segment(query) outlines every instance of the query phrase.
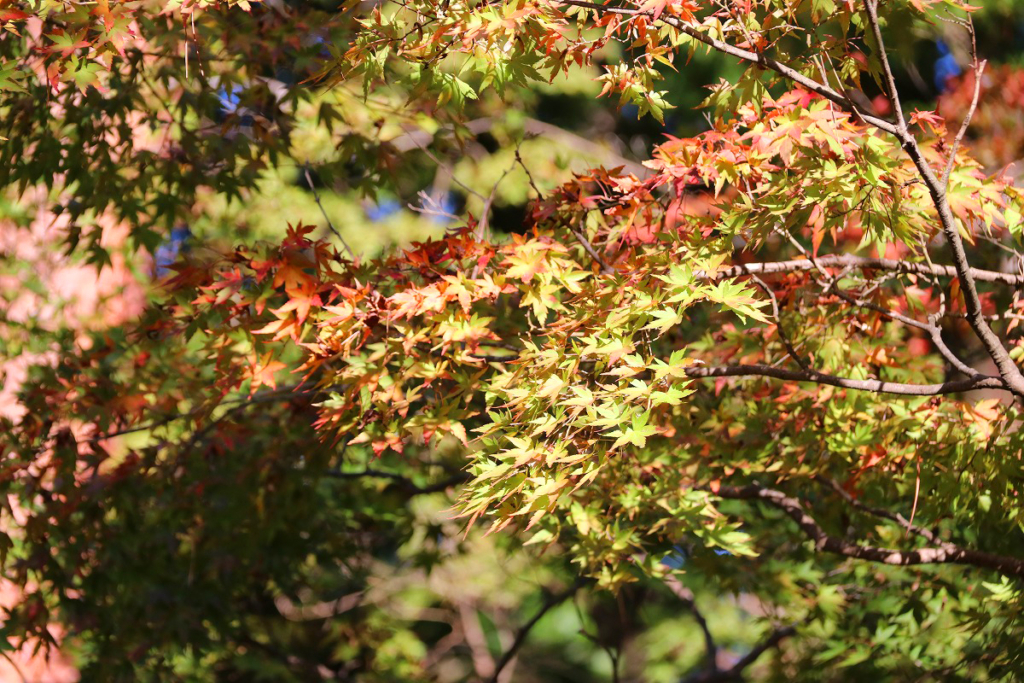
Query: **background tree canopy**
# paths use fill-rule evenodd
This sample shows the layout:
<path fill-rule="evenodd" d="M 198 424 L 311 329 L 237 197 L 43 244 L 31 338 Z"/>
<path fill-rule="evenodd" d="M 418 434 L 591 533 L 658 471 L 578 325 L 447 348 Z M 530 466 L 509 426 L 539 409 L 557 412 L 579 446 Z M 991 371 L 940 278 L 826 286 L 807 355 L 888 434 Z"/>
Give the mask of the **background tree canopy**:
<path fill-rule="evenodd" d="M 1021 164 L 1024 153 L 1024 6 L 1013 0 L 970 5 L 960 0 L 392 0 L 388 2 L 197 0 L 0 2 L 0 536 L 3 679 L 133 681 L 832 681 L 1017 679 L 1024 673 L 1022 448 L 1024 276 Z"/>

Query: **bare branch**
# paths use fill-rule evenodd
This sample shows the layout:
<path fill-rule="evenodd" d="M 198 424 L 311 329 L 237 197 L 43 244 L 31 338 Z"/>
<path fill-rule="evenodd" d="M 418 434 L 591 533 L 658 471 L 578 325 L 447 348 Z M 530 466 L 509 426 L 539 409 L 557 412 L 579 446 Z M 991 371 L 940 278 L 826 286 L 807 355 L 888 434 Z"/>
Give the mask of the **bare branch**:
<path fill-rule="evenodd" d="M 973 377 L 979 375 L 978 371 L 968 365 L 958 357 L 955 353 L 945 342 L 942 336 L 942 329 L 936 324 L 932 324 L 928 330 L 932 343 L 940 353 L 950 364 L 956 370 L 969 377 Z"/>
<path fill-rule="evenodd" d="M 803 370 L 811 370 L 810 364 L 798 354 L 788 335 L 783 328 L 778 300 L 773 290 L 762 279 L 746 270 L 744 271 L 770 299 L 773 310 L 773 316 L 775 320 L 776 330 L 788 354 Z"/>
<path fill-rule="evenodd" d="M 349 472 L 337 470 L 330 470 L 324 473 L 325 476 L 336 479 L 351 479 L 372 478 L 387 479 L 393 481 L 396 487 L 412 496 L 421 495 L 445 491 L 455 485 L 471 480 L 472 476 L 464 472 L 458 473 L 438 482 L 422 487 L 416 484 L 409 478 L 401 474 L 368 468 L 361 471 Z"/>
<path fill-rule="evenodd" d="M 602 273 L 609 275 L 615 273 L 615 269 L 605 262 L 586 237 L 581 230 L 580 231 L 570 224 L 569 229 L 588 254 L 600 267 Z"/>
<path fill-rule="evenodd" d="M 222 401 L 215 406 L 211 410 L 224 406 L 242 407 L 264 403 L 280 401 L 286 401 L 301 397 L 314 395 L 321 390 L 313 389 L 300 390 L 298 385 L 292 385 L 269 391 L 257 393 L 252 396 L 226 400 Z M 101 433 L 79 441 L 77 443 L 94 443 L 134 433 L 155 429 L 167 425 L 176 421 L 200 415 L 208 410 L 204 405 L 189 411 L 169 414 L 142 424 L 110 432 Z"/>
<path fill-rule="evenodd" d="M 475 190 L 456 176 L 451 166 L 440 159 L 425 146 L 421 145 L 417 142 L 417 146 L 422 153 L 426 156 L 455 183 L 469 194 L 475 196 L 486 204 L 489 200 L 483 194 Z"/>
<path fill-rule="evenodd" d="M 796 630 L 796 626 L 788 626 L 774 629 L 766 639 L 756 646 L 733 666 L 726 672 L 736 677 L 747 667 L 755 662 L 764 652 L 777 646 L 783 640 L 795 634 Z"/>
<path fill-rule="evenodd" d="M 304 169 L 304 176 L 318 206 L 330 230 L 341 242 L 351 259 L 356 260 L 355 254 L 339 231 L 335 228 L 322 203 L 318 192 L 315 187 L 311 177 L 308 165 Z"/>
<path fill-rule="evenodd" d="M 845 501 L 852 506 L 871 515 L 883 518 L 895 522 L 907 531 L 921 536 L 931 543 L 942 542 L 930 530 L 911 523 L 899 513 L 895 513 L 868 505 L 850 495 L 840 484 L 833 479 L 820 474 L 812 475 L 812 480 L 825 483 Z"/>
<path fill-rule="evenodd" d="M 491 362 L 504 363 L 517 360 L 517 356 L 492 354 L 474 353 L 467 354 L 473 359 L 485 362 Z"/>
<path fill-rule="evenodd" d="M 480 220 L 477 226 L 477 231 L 478 239 L 484 240 L 489 234 L 489 219 L 492 206 L 498 190 L 501 184 L 508 175 L 515 167 L 516 164 L 515 161 L 509 168 L 505 170 L 493 186 L 484 204 L 481 214 Z"/>
<path fill-rule="evenodd" d="M 301 622 L 328 619 L 338 616 L 355 608 L 362 604 L 365 596 L 365 591 L 358 591 L 341 597 L 335 600 L 323 601 L 308 605 L 297 604 L 283 594 L 276 596 L 273 601 L 279 613 L 285 618 L 291 621 Z"/>
<path fill-rule="evenodd" d="M 552 609 L 569 599 L 582 588 L 585 582 L 584 578 L 577 578 L 575 582 L 566 590 L 550 596 L 535 615 L 525 624 L 517 632 L 512 644 L 504 653 L 496 665 L 494 673 L 488 683 L 498 683 L 501 672 L 515 657 L 527 639 L 532 628 Z"/>
<path fill-rule="evenodd" d="M 897 119 L 897 133 L 906 134 L 907 127 L 894 76 L 886 53 L 877 11 L 877 0 L 865 0 L 865 5 L 868 17 L 868 21 L 879 52 L 879 59 L 882 65 L 887 94 Z"/>
<path fill-rule="evenodd" d="M 1009 390 L 1000 378 L 982 375 L 973 376 L 966 379 L 949 381 L 938 384 L 915 384 L 875 380 L 862 380 L 839 377 L 822 373 L 814 370 L 790 370 L 763 365 L 733 365 L 731 366 L 693 366 L 686 369 L 687 376 L 694 378 L 739 377 L 764 377 L 790 381 L 808 382 L 829 385 L 848 389 L 909 396 L 935 396 L 962 392 L 979 389 Z"/>
<path fill-rule="evenodd" d="M 969 378 L 980 374 L 961 360 L 955 354 L 946 344 L 942 337 L 941 329 L 934 321 L 926 323 L 909 317 L 866 300 L 855 298 L 837 287 L 834 281 L 828 291 L 835 294 L 851 305 L 875 311 L 889 318 L 918 329 L 927 332 L 933 343 L 942 356 L 955 368 Z"/>
<path fill-rule="evenodd" d="M 826 285 L 828 293 L 833 293 L 852 305 L 873 310 L 890 318 L 927 332 L 938 350 L 951 365 L 969 378 L 980 377 L 980 373 L 961 361 L 944 342 L 941 335 L 941 328 L 934 322 L 925 323 L 865 300 L 857 299 L 837 287 L 838 278 L 833 277 L 830 285 Z M 811 365 L 798 355 L 791 341 L 782 329 L 777 298 L 769 286 L 751 272 L 751 266 L 770 266 L 775 264 L 742 264 L 728 271 L 740 270 L 742 274 L 747 275 L 770 297 L 777 329 L 781 339 L 788 353 L 805 372 L 811 375 L 824 376 L 812 369 Z M 824 272 L 820 259 L 812 259 L 808 261 L 786 262 L 800 264 Z M 888 390 L 876 389 L 889 393 L 904 393 L 905 391 L 918 389 L 917 385 L 903 385 L 898 392 Z M 833 378 L 838 382 L 843 378 Z M 866 388 L 852 386 L 848 388 Z"/>
<path fill-rule="evenodd" d="M 958 277 L 956 266 L 910 262 L 892 259 L 864 257 L 851 254 L 828 254 L 811 259 L 801 259 L 785 261 L 743 264 L 723 269 L 714 273 L 713 278 L 718 279 L 740 276 L 746 274 L 769 274 L 815 270 L 819 268 L 835 268 L 852 267 L 860 269 L 881 270 L 907 274 L 918 274 L 945 277 Z M 1017 287 L 1024 286 L 1024 276 L 1007 273 L 970 268 L 969 272 L 975 281 L 997 283 Z M 695 276 L 702 279 L 709 276 L 698 270 Z"/>
<path fill-rule="evenodd" d="M 965 23 L 970 35 L 972 52 L 972 64 L 974 75 L 974 90 L 970 106 L 951 145 L 949 156 L 941 181 L 942 189 L 948 192 L 949 180 L 954 166 L 957 151 L 965 136 L 978 105 L 980 97 L 981 79 L 987 62 L 978 60 L 977 43 L 973 22 L 969 15 Z"/>
<path fill-rule="evenodd" d="M 670 576 L 665 579 L 665 583 L 671 592 L 685 604 L 697 622 L 704 636 L 706 653 L 705 658 L 705 672 L 718 672 L 717 662 L 718 648 L 704 615 L 696 606 L 694 593 L 682 584 L 676 576 Z"/>
<path fill-rule="evenodd" d="M 756 645 L 745 655 L 741 658 L 731 667 L 727 669 L 717 669 L 701 671 L 684 679 L 683 683 L 725 683 L 744 680 L 744 671 L 767 651 L 778 646 L 782 641 L 796 633 L 796 627 L 791 625 L 774 629 L 765 639 Z"/>
<path fill-rule="evenodd" d="M 847 557 L 898 566 L 941 564 L 965 565 L 997 572 L 1006 576 L 1020 579 L 1024 577 L 1024 560 L 1013 557 L 1001 556 L 964 548 L 948 543 L 943 543 L 913 550 L 900 550 L 855 544 L 829 535 L 821 527 L 805 510 L 800 501 L 779 491 L 753 484 L 743 487 L 720 487 L 716 495 L 722 498 L 738 500 L 758 500 L 779 509 L 792 519 L 815 545 L 814 549 Z"/>
<path fill-rule="evenodd" d="M 651 170 L 635 161 L 631 160 L 600 144 L 552 124 L 528 117 L 523 122 L 523 132 L 529 136 L 544 137 L 564 145 L 584 155 L 601 159 L 606 163 L 615 166 L 621 166 L 626 172 L 631 173 L 639 178 L 645 178 L 651 175 Z M 446 126 L 433 133 L 422 129 L 410 131 L 390 140 L 389 143 L 402 153 L 415 148 L 421 149 L 443 133 L 451 132 L 454 128 Z M 461 125 L 474 135 L 478 135 L 491 129 L 499 120 L 487 117 L 469 121 Z"/>

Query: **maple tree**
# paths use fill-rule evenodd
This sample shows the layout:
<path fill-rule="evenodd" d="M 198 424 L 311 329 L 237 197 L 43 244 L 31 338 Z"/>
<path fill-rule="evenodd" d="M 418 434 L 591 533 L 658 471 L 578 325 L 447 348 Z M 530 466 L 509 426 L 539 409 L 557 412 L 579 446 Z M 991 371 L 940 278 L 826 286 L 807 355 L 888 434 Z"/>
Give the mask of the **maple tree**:
<path fill-rule="evenodd" d="M 982 79 L 992 71 L 973 44 L 972 6 L 958 0 L 403 1 L 345 6 L 282 2 L 45 2 L 4 2 L 0 46 L 1 175 L 13 221 L 27 226 L 40 215 L 63 230 L 59 249 L 107 270 L 159 249 L 178 222 L 239 221 L 227 238 L 165 263 L 143 309 L 126 321 L 69 325 L 29 304 L 4 307 L 4 356 L 29 359 L 14 411 L 2 419 L 3 493 L 0 563 L 21 597 L 5 609 L 3 632 L 10 648 L 61 646 L 88 675 L 106 680 L 507 680 L 534 627 L 550 612 L 588 604 L 577 620 L 594 650 L 608 650 L 616 680 L 628 639 L 610 637 L 600 613 L 638 601 L 641 588 L 674 597 L 643 637 L 669 623 L 692 647 L 656 680 L 993 679 L 1018 675 L 1022 664 L 1021 435 L 1022 189 L 990 159 L 972 156 L 971 118 L 1001 115 Z M 662 138 L 642 165 L 535 118 L 496 122 L 505 100 L 598 69 L 595 93 L 663 123 L 676 98 L 665 82 L 711 53 L 735 70 L 711 88 L 703 133 Z M 403 247 L 375 252 L 365 215 L 340 223 L 317 186 L 376 196 L 423 184 L 432 170 L 468 195 L 465 215 Z M 886 41 L 893 29 L 942 20 L 967 36 L 973 63 L 936 111 L 904 106 Z M 234 206 L 288 196 L 272 173 L 292 163 L 327 231 L 296 219 L 272 240 Z M 732 657 L 700 606 L 729 604 L 728 595 L 756 605 Z M 477 167 L 479 186 L 459 179 L 458 165 L 485 133 L 508 144 L 501 162 Z M 493 226 L 496 205 L 516 193 L 530 199 L 523 230 L 503 236 Z M 532 154 L 561 140 L 594 162 L 569 174 Z M 542 574 L 540 591 L 477 578 L 503 564 Z M 6 288 L 46 289 L 24 263 L 11 265 Z M 442 636 L 423 625 L 430 611 L 459 614 Z M 425 598 L 409 583 L 446 580 L 444 599 Z M 525 604 L 519 626 L 478 617 L 487 606 L 507 619 Z M 425 194 L 421 211 L 448 219 L 449 211 Z M 123 241 L 111 244 L 109 225 L 128 226 Z M 855 93 L 878 93 L 870 110 Z"/>

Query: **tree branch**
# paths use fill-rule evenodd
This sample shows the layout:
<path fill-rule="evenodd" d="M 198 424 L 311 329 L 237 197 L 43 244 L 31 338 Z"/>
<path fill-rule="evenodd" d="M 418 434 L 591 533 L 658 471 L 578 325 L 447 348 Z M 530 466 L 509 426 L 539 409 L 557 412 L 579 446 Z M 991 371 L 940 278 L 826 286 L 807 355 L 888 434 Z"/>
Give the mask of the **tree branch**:
<path fill-rule="evenodd" d="M 766 639 L 756 646 L 746 655 L 737 662 L 728 672 L 736 676 L 755 661 L 766 651 L 775 647 L 783 640 L 795 634 L 796 630 L 796 626 L 788 626 L 774 629 Z"/>
<path fill-rule="evenodd" d="M 911 327 L 927 332 L 933 343 L 942 356 L 958 371 L 969 377 L 973 377 L 981 374 L 963 362 L 946 344 L 942 336 L 942 330 L 934 320 L 925 323 L 865 300 L 857 299 L 837 287 L 835 280 L 827 293 L 833 293 L 851 305 L 872 310 L 882 315 Z"/>
<path fill-rule="evenodd" d="M 339 231 L 335 228 L 322 203 L 319 194 L 316 189 L 310 174 L 308 164 L 304 169 L 304 176 L 324 219 L 327 223 L 329 229 L 341 242 L 344 248 L 352 260 L 356 260 L 355 254 Z"/>
<path fill-rule="evenodd" d="M 948 190 L 951 173 L 955 164 L 956 153 L 969 127 L 971 121 L 977 109 L 980 98 L 981 80 L 987 61 L 979 61 L 978 57 L 976 36 L 972 20 L 969 15 L 965 23 L 970 35 L 972 52 L 972 63 L 974 75 L 974 90 L 970 106 L 951 145 L 948 158 L 941 181 L 943 190 Z"/>
<path fill-rule="evenodd" d="M 710 276 L 702 271 L 696 272 L 696 277 L 720 279 L 730 277 L 736 277 L 746 274 L 770 274 L 816 270 L 818 267 L 829 268 L 843 268 L 848 267 L 889 271 L 906 274 L 931 275 L 950 278 L 959 276 L 955 266 L 925 263 L 910 262 L 892 259 L 866 257 L 849 254 L 830 254 L 817 257 L 813 260 L 804 259 L 770 262 L 742 264 L 723 269 Z M 1024 276 L 1008 273 L 970 268 L 970 274 L 977 281 L 996 283 L 1017 287 L 1024 286 Z"/>
<path fill-rule="evenodd" d="M 685 604 L 697 622 L 703 634 L 705 643 L 705 672 L 719 672 L 717 663 L 718 647 L 707 622 L 701 611 L 697 608 L 693 592 L 682 584 L 676 576 L 670 576 L 665 579 L 665 584 L 674 595 Z"/>
<path fill-rule="evenodd" d="M 326 477 L 337 479 L 353 479 L 370 478 L 387 479 L 393 481 L 397 487 L 411 496 L 442 492 L 457 484 L 467 482 L 473 478 L 468 473 L 460 472 L 445 479 L 423 487 L 416 484 L 409 478 L 401 474 L 368 468 L 361 471 L 349 472 L 334 470 L 329 470 L 324 473 Z"/>
<path fill-rule="evenodd" d="M 883 518 L 895 522 L 907 531 L 921 536 L 931 543 L 940 543 L 941 541 L 929 530 L 914 524 L 909 521 L 900 514 L 868 505 L 850 495 L 839 483 L 832 479 L 823 475 L 812 475 L 811 480 L 825 483 L 845 501 L 853 507 L 871 515 Z"/>
<path fill-rule="evenodd" d="M 886 54 L 877 11 L 877 0 L 864 0 L 870 26 L 878 48 L 880 61 L 883 68 L 883 74 L 889 99 L 897 119 L 896 132 L 898 138 L 900 133 L 906 133 L 907 127 L 894 76 Z"/>
<path fill-rule="evenodd" d="M 223 406 L 231 406 L 231 411 L 240 406 L 245 407 L 258 404 L 279 401 L 286 401 L 301 397 L 314 395 L 320 391 L 316 389 L 299 390 L 300 385 L 296 384 L 269 391 L 261 392 L 248 397 L 224 400 L 213 407 L 211 411 Z M 206 411 L 206 407 L 201 406 L 189 411 L 169 414 L 142 424 L 114 431 L 94 435 L 77 443 L 94 443 L 134 433 L 155 429 L 177 421 L 199 415 Z"/>
<path fill-rule="evenodd" d="M 603 159 L 607 163 L 617 166 L 622 166 L 624 170 L 640 178 L 645 178 L 651 175 L 651 169 L 624 157 L 614 151 L 586 138 L 559 127 L 527 116 L 523 122 L 523 131 L 526 135 L 544 137 L 564 145 L 582 154 Z M 452 132 L 453 127 L 446 126 L 433 133 L 422 129 L 410 131 L 392 139 L 388 142 L 400 152 L 406 152 L 417 147 L 421 149 L 442 133 Z M 475 136 L 491 129 L 498 121 L 488 116 L 466 122 L 463 127 Z"/>
<path fill-rule="evenodd" d="M 786 350 L 789 355 L 803 370 L 807 371 L 811 370 L 811 364 L 803 359 L 798 353 L 789 336 L 786 332 L 783 327 L 778 299 L 773 289 L 766 284 L 763 280 L 746 269 L 744 269 L 744 273 L 750 277 L 755 283 L 770 299 L 772 306 L 776 327 L 776 331 Z"/>
<path fill-rule="evenodd" d="M 494 673 L 488 683 L 497 683 L 503 670 L 515 657 L 527 639 L 531 630 L 550 610 L 564 602 L 580 590 L 586 581 L 581 577 L 576 579 L 572 585 L 563 592 L 551 595 L 536 614 L 525 624 L 517 632 L 512 644 L 504 653 L 496 665 Z"/>
<path fill-rule="evenodd" d="M 910 396 L 935 396 L 981 389 L 1007 390 L 1007 387 L 1000 378 L 981 375 L 972 376 L 966 379 L 949 381 L 938 384 L 914 384 L 870 379 L 864 380 L 839 377 L 812 370 L 791 370 L 763 365 L 733 365 L 729 366 L 694 366 L 686 369 L 687 376 L 696 379 L 719 377 L 764 377 L 789 381 L 809 382 L 856 390 Z"/>
<path fill-rule="evenodd" d="M 733 681 L 742 681 L 745 669 L 751 665 L 763 654 L 770 649 L 778 646 L 781 641 L 795 634 L 797 629 L 794 625 L 774 629 L 765 639 L 756 645 L 730 668 L 726 669 L 717 669 L 701 671 L 684 679 L 683 683 L 727 683 Z"/>
<path fill-rule="evenodd" d="M 615 274 L 615 269 L 605 262 L 586 237 L 581 230 L 577 230 L 573 225 L 568 225 L 569 229 L 573 234 L 577 240 L 588 254 L 599 266 L 603 274 Z"/>
<path fill-rule="evenodd" d="M 905 551 L 879 547 L 859 545 L 828 535 L 806 511 L 798 499 L 790 497 L 778 490 L 768 489 L 755 484 L 742 487 L 721 486 L 716 495 L 721 498 L 739 500 L 758 500 L 779 509 L 792 519 L 815 545 L 815 549 L 851 558 L 898 566 L 941 564 L 951 564 L 969 566 L 994 571 L 1009 577 L 1024 579 L 1024 560 L 1013 557 L 1001 556 L 960 547 L 950 543 L 941 543 L 928 547 Z"/>
<path fill-rule="evenodd" d="M 946 189 L 924 157 L 915 137 L 909 133 L 900 105 L 896 87 L 882 37 L 877 10 L 877 0 L 865 0 L 869 25 L 878 45 L 879 57 L 897 116 L 897 125 L 895 131 L 890 131 L 897 139 L 914 164 L 926 186 L 937 212 L 944 235 L 950 247 L 965 303 L 968 322 L 996 365 L 1007 387 L 1020 399 L 1024 399 L 1024 377 L 1001 341 L 988 324 L 983 313 L 980 299 L 964 245 L 946 195 Z"/>

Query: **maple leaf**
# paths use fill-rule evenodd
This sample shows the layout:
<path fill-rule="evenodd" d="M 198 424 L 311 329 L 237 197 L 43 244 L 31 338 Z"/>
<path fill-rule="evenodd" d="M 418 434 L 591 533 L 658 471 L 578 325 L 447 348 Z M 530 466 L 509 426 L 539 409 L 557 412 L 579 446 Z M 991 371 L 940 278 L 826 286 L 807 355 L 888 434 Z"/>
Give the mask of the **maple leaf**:
<path fill-rule="evenodd" d="M 291 250 L 300 251 L 309 248 L 312 243 L 308 236 L 314 232 L 316 227 L 312 225 L 305 225 L 301 223 L 297 225 L 288 224 L 287 233 L 285 238 L 282 243 L 285 248 Z"/>
<path fill-rule="evenodd" d="M 422 297 L 414 287 L 408 290 L 397 292 L 388 298 L 388 305 L 391 313 L 391 317 L 395 319 L 406 318 L 410 318 L 418 314 Z"/>
<path fill-rule="evenodd" d="M 88 47 L 92 44 L 84 38 L 85 32 L 80 32 L 77 36 L 66 33 L 55 33 L 47 36 L 55 45 L 41 50 L 48 53 L 59 52 L 61 56 L 65 59 L 69 57 L 77 50 Z"/>
<path fill-rule="evenodd" d="M 448 275 L 443 279 L 450 284 L 445 291 L 445 295 L 448 300 L 457 299 L 464 313 L 469 313 L 474 298 L 474 294 L 470 287 L 466 287 L 469 281 Z"/>
<path fill-rule="evenodd" d="M 4 8 L 0 10 L 0 23 L 4 23 L 21 20 L 29 17 L 29 14 L 21 10 L 14 8 Z"/>
<path fill-rule="evenodd" d="M 447 298 L 442 290 L 443 285 L 437 284 L 433 284 L 418 291 L 421 298 L 419 310 L 420 313 L 430 311 L 440 312 L 447 306 Z"/>
<path fill-rule="evenodd" d="M 647 424 L 649 419 L 650 413 L 641 411 L 633 414 L 629 426 L 623 429 L 617 429 L 610 432 L 608 436 L 613 436 L 618 437 L 609 450 L 616 450 L 622 446 L 627 444 L 631 444 L 639 448 L 646 446 L 647 437 L 657 434 L 659 430 L 655 427 Z"/>
<path fill-rule="evenodd" d="M 967 402 L 963 404 L 965 409 L 965 419 L 978 427 L 978 442 L 987 443 L 995 429 L 995 424 L 1002 416 L 1002 407 L 999 398 L 993 398 L 978 401 L 974 403 Z"/>
<path fill-rule="evenodd" d="M 108 32 L 113 26 L 116 18 L 112 15 L 109 4 L 109 0 L 96 0 L 96 4 L 92 11 L 94 15 L 101 17 Z"/>
<path fill-rule="evenodd" d="M 650 312 L 651 317 L 655 318 L 642 329 L 649 330 L 657 330 L 659 335 L 663 334 L 668 330 L 682 322 L 683 318 L 679 313 L 672 309 L 657 309 Z"/>
<path fill-rule="evenodd" d="M 916 125 L 922 122 L 926 124 L 934 133 L 944 129 L 944 122 L 943 118 L 933 111 L 923 111 L 915 109 L 911 114 L 908 121 L 912 125 Z"/>
<path fill-rule="evenodd" d="M 671 0 L 647 0 L 640 6 L 638 11 L 643 13 L 650 12 L 654 20 L 657 21 L 668 5 L 670 4 Z"/>
<path fill-rule="evenodd" d="M 283 318 L 291 311 L 295 312 L 297 325 L 301 325 L 306 319 L 312 306 L 321 306 L 321 299 L 318 293 L 318 288 L 314 282 L 307 281 L 287 291 L 289 299 L 284 305 L 276 309 L 271 309 L 274 314 Z"/>
<path fill-rule="evenodd" d="M 380 457 L 386 450 L 390 449 L 398 453 L 404 452 L 404 443 L 400 435 L 393 433 L 386 434 L 382 437 L 372 437 L 369 432 L 364 432 L 347 442 L 350 446 L 365 443 L 370 443 L 375 457 Z"/>
<path fill-rule="evenodd" d="M 252 330 L 253 334 L 274 334 L 273 341 L 278 341 L 287 337 L 294 339 L 298 339 L 301 333 L 301 328 L 298 324 L 295 318 L 288 316 L 286 317 L 272 321 L 260 328 Z"/>
<path fill-rule="evenodd" d="M 315 266 L 314 261 L 302 251 L 294 248 L 287 248 L 282 250 L 282 257 L 278 265 L 273 284 L 275 288 L 283 285 L 286 291 L 297 290 L 310 285 L 316 281 L 311 271 Z"/>
<path fill-rule="evenodd" d="M 275 376 L 277 372 L 288 367 L 283 362 L 272 360 L 272 354 L 269 352 L 261 358 L 253 358 L 245 375 L 252 380 L 250 388 L 250 394 L 254 393 L 258 387 L 265 385 L 277 390 L 277 382 Z"/>
<path fill-rule="evenodd" d="M 506 272 L 507 278 L 520 280 L 525 283 L 529 282 L 538 274 L 547 271 L 546 254 L 541 251 L 523 250 L 517 250 L 516 255 L 509 257 L 504 264 L 509 266 Z"/>

